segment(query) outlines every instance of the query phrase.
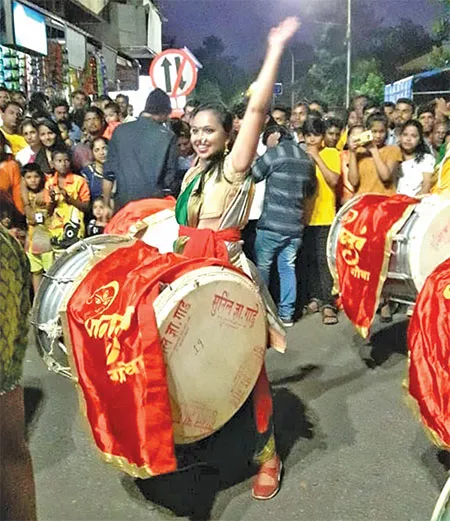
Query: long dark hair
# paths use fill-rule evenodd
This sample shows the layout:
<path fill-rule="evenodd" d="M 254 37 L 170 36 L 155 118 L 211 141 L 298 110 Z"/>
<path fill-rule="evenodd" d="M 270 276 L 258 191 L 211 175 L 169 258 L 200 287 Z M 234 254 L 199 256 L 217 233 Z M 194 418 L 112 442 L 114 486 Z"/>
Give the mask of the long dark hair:
<path fill-rule="evenodd" d="M 404 124 L 401 129 L 401 135 L 406 128 L 411 126 L 416 128 L 419 134 L 419 142 L 417 146 L 414 151 L 415 155 L 414 159 L 416 163 L 420 163 L 426 154 L 429 153 L 429 149 L 424 139 L 423 130 L 423 126 L 419 121 L 411 119 Z"/>
<path fill-rule="evenodd" d="M 46 127 L 52 132 L 56 135 L 55 142 L 50 148 L 51 151 L 56 148 L 59 148 L 64 147 L 64 143 L 61 136 L 61 133 L 57 124 L 53 120 L 49 119 L 43 119 L 39 121 L 38 129 L 42 126 Z M 43 145 L 42 146 L 43 148 L 47 148 Z"/>
<path fill-rule="evenodd" d="M 233 115 L 221 102 L 210 102 L 208 103 L 202 104 L 195 109 L 192 116 L 191 123 L 194 117 L 201 112 L 209 111 L 214 113 L 224 130 L 226 134 L 230 135 L 233 125 Z M 195 196 L 200 196 L 203 192 L 205 184 L 210 174 L 218 167 L 219 171 L 219 177 L 223 176 L 223 170 L 225 155 L 225 149 L 222 152 L 217 154 L 213 157 L 205 170 L 201 174 L 201 180 L 197 188 L 193 194 Z"/>

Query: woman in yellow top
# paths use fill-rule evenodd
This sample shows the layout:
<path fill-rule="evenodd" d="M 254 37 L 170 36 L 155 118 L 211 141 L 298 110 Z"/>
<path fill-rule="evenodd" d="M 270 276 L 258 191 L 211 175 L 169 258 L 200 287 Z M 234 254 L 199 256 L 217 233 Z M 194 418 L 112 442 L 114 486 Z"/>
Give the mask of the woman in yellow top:
<path fill-rule="evenodd" d="M 304 242 L 308 298 L 309 302 L 304 311 L 307 314 L 322 311 L 323 324 L 332 325 L 338 323 L 337 312 L 332 293 L 333 281 L 328 267 L 326 251 L 326 244 L 330 228 L 336 214 L 336 190 L 340 177 L 340 154 L 336 148 L 322 147 L 325 133 L 325 124 L 320 118 L 314 118 L 307 121 L 303 128 L 303 132 L 307 146 L 307 152 L 316 166 L 317 187 L 315 195 L 309 202 L 306 214 Z"/>
<path fill-rule="evenodd" d="M 215 103 L 197 107 L 191 120 L 191 141 L 198 159 L 197 164 L 186 172 L 176 207 L 176 216 L 179 224 L 186 227 L 178 241 L 178 251 L 183 250 L 183 243 L 191 247 L 198 233 L 193 233 L 192 228 L 213 230 L 213 239 L 219 241 L 226 236 L 228 255 L 231 262 L 247 271 L 249 267 L 238 240 L 240 231 L 247 223 L 252 191 L 252 180 L 249 170 L 254 159 L 261 131 L 263 127 L 282 55 L 287 43 L 293 36 L 299 25 L 296 18 L 288 18 L 277 27 L 272 29 L 268 38 L 268 48 L 264 62 L 256 82 L 237 136 L 231 151 L 227 156 L 225 152 L 232 128 L 233 119 L 231 113 Z M 272 398 L 264 367 L 253 391 L 254 418 L 257 430 L 256 455 L 259 470 L 253 485 L 252 495 L 256 499 L 271 499 L 279 491 L 281 476 L 281 461 L 276 452 L 272 418 Z M 271 332 L 270 340 L 274 346 L 284 347 L 284 332 L 282 327 L 277 331 L 275 316 L 268 317 Z M 201 240 L 198 247 L 199 253 L 203 244 Z M 251 275 L 256 276 L 252 268 Z"/>

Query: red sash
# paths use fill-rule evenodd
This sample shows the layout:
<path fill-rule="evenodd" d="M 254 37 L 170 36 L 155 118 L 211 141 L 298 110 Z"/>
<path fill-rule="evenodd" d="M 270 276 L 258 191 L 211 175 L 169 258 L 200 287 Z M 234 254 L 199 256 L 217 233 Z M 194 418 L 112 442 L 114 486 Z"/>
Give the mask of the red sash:
<path fill-rule="evenodd" d="M 183 226 L 179 226 L 179 237 L 188 237 L 189 239 L 184 246 L 183 255 L 190 258 L 196 258 L 200 257 L 215 258 L 228 261 L 228 253 L 225 241 L 230 242 L 237 242 L 241 237 L 239 229 L 235 228 L 229 228 L 222 230 L 216 231 L 209 229 L 201 229 Z"/>
<path fill-rule="evenodd" d="M 72 364 L 76 375 L 94 440 L 104 459 L 131 475 L 143 478 L 174 471 L 176 467 L 171 413 L 163 354 L 152 303 L 160 292 L 160 283 L 170 283 L 187 272 L 205 266 L 229 266 L 227 262 L 211 259 L 190 259 L 171 253 L 162 255 L 155 249 L 137 240 L 133 245 L 119 248 L 95 265 L 84 278 L 68 302 L 67 315 L 72 347 Z"/>
<path fill-rule="evenodd" d="M 367 194 L 355 203 L 344 216 L 339 234 L 336 255 L 337 288 L 341 296 L 343 308 L 349 318 L 363 337 L 368 336 L 380 299 L 382 288 L 386 279 L 393 237 L 403 225 L 413 210 L 417 200 L 403 195 L 389 196 L 373 194 Z"/>
<path fill-rule="evenodd" d="M 450 446 L 450 299 L 450 258 L 434 270 L 427 279 L 418 297 L 408 331 L 408 345 L 410 354 L 409 377 L 409 393 L 415 399 L 419 409 L 421 417 L 434 443 L 440 447 L 449 450 Z"/>

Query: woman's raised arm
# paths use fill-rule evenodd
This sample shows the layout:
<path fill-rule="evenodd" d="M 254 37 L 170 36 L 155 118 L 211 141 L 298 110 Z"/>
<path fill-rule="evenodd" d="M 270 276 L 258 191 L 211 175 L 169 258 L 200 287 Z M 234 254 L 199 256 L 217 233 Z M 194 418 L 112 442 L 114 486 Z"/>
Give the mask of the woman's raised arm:
<path fill-rule="evenodd" d="M 254 86 L 254 90 L 250 97 L 241 127 L 231 152 L 231 161 L 235 172 L 244 172 L 249 169 L 254 159 L 260 134 L 264 123 L 268 106 L 272 97 L 273 89 L 282 55 L 286 45 L 296 32 L 300 24 L 297 18 L 289 17 L 270 31 L 268 38 L 268 46 L 264 62 Z"/>

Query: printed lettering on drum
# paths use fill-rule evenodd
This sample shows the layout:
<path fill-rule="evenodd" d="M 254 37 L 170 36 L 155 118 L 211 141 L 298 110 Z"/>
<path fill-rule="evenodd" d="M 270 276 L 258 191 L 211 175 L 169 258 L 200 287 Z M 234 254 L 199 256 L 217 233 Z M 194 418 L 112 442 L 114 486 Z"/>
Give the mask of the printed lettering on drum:
<path fill-rule="evenodd" d="M 175 351 L 185 338 L 188 331 L 188 326 L 190 322 L 190 312 L 191 304 L 182 299 L 178 304 L 169 323 L 161 336 L 160 343 L 165 355 L 166 359 Z"/>
<path fill-rule="evenodd" d="M 220 294 L 214 294 L 210 310 L 210 314 L 214 317 L 216 316 L 227 322 L 229 324 L 235 327 L 246 327 L 253 328 L 260 310 L 258 305 L 256 305 L 256 309 L 229 298 L 228 292 L 224 291 Z"/>
<path fill-rule="evenodd" d="M 342 257 L 344 261 L 350 268 L 351 275 L 358 279 L 366 281 L 370 281 L 370 272 L 359 268 L 360 254 L 366 244 L 368 239 L 364 236 L 367 232 L 367 227 L 363 226 L 360 231 L 361 235 L 356 235 L 345 228 L 345 224 L 349 224 L 354 221 L 355 221 L 359 213 L 352 208 L 342 222 L 342 228 L 339 234 L 338 241 L 344 247 L 342 250 Z"/>
<path fill-rule="evenodd" d="M 105 364 L 108 368 L 107 373 L 110 378 L 113 382 L 123 383 L 127 380 L 127 376 L 132 376 L 139 373 L 144 372 L 144 360 L 142 355 L 129 361 L 119 360 L 122 353 L 122 346 L 119 339 L 121 334 L 125 331 L 129 330 L 135 311 L 135 306 L 127 306 L 124 313 L 117 313 L 105 314 L 104 312 L 109 309 L 116 299 L 120 289 L 118 281 L 113 281 L 99 288 L 85 301 L 88 305 L 87 313 L 88 317 L 84 323 L 85 329 L 89 337 L 98 340 L 103 338 L 105 345 L 105 351 L 106 357 Z"/>

